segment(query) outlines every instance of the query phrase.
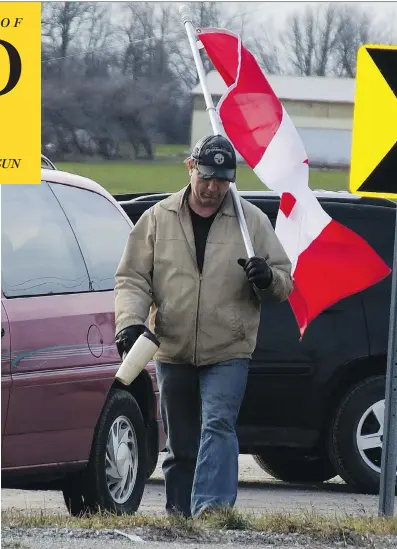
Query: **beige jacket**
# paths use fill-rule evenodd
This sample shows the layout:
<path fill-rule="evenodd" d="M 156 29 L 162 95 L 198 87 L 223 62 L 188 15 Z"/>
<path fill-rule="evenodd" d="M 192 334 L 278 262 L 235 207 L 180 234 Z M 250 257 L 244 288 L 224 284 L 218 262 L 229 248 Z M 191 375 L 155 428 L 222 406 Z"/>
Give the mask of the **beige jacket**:
<path fill-rule="evenodd" d="M 260 209 L 243 199 L 242 205 L 255 254 L 266 259 L 273 272 L 273 282 L 268 290 L 253 289 L 237 259 L 246 257 L 245 248 L 234 208 L 232 194 L 228 192 L 209 232 L 202 275 L 197 266 L 194 236 L 186 197 L 189 186 L 161 201 L 144 213 L 138 221 L 130 234 L 116 274 L 115 297 L 116 333 L 131 325 L 144 324 L 149 317 L 149 328 L 158 336 L 161 345 L 154 359 L 170 363 L 189 363 L 200 366 L 237 358 L 250 358 L 255 348 L 260 318 L 261 301 L 272 299 L 280 302 L 287 299 L 292 289 L 290 262 L 279 241 L 268 218 Z"/>

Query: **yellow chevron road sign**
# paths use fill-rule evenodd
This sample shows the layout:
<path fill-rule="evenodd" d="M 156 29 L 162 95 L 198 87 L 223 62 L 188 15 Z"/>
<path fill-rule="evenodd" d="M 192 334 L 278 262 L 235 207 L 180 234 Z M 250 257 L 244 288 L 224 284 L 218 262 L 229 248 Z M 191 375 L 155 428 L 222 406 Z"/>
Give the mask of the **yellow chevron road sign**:
<path fill-rule="evenodd" d="M 363 196 L 382 196 L 388 198 L 397 198 L 397 46 L 377 45 L 364 45 L 359 49 L 357 59 L 356 87 L 353 123 L 352 150 L 349 188 L 351 192 Z"/>

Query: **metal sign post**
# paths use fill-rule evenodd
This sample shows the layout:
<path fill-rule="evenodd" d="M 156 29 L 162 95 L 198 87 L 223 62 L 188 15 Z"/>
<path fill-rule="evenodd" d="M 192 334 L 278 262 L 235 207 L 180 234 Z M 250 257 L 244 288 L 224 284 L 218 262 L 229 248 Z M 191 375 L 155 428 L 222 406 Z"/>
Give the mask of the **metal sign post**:
<path fill-rule="evenodd" d="M 396 217 L 394 247 L 394 253 L 391 296 L 388 353 L 386 380 L 385 409 L 384 421 L 383 444 L 380 485 L 379 502 L 379 516 L 394 516 L 394 511 L 397 459 L 397 208 L 396 210 Z"/>

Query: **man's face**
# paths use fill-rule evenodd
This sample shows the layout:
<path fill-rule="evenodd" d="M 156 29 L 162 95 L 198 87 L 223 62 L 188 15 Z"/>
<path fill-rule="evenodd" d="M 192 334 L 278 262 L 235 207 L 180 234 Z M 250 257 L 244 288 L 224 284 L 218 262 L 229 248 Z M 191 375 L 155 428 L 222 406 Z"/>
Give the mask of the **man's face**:
<path fill-rule="evenodd" d="M 211 178 L 213 179 L 204 179 L 201 175 L 199 170 L 201 166 L 197 166 L 194 161 L 190 160 L 189 165 L 191 176 L 190 180 L 192 193 L 197 201 L 202 207 L 215 208 L 220 206 L 230 186 L 230 182 L 226 180 Z"/>

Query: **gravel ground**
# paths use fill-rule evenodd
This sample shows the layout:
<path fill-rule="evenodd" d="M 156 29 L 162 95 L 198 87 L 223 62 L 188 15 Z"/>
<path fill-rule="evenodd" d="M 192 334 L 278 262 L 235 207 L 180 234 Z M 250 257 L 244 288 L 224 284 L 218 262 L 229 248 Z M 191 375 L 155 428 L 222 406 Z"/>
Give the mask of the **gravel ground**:
<path fill-rule="evenodd" d="M 218 531 L 188 532 L 169 527 L 155 528 L 145 526 L 121 533 L 114 530 L 86 530 L 75 528 L 11 528 L 2 526 L 2 547 L 12 549 L 97 549 L 105 546 L 109 549 L 123 549 L 127 547 L 143 545 L 155 549 L 183 549 L 188 545 L 190 549 L 212 549 L 215 542 L 217 549 L 237 549 L 244 545 L 252 549 L 267 547 L 281 549 L 335 549 L 341 547 L 388 549 L 397 549 L 397 536 L 360 538 L 348 536 L 335 539 L 316 539 L 294 534 L 275 534 L 266 532 Z M 281 511 L 292 512 L 304 509 L 327 515 L 332 514 L 377 515 L 378 497 L 351 493 L 339 478 L 320 486 L 296 486 L 278 482 L 267 475 L 258 467 L 251 456 L 240 456 L 240 479 L 239 494 L 236 507 L 241 511 L 260 513 L 271 511 Z M 39 512 L 41 510 L 66 514 L 66 509 L 61 494 L 57 492 L 40 492 L 2 489 L 2 510 L 11 509 Z M 155 473 L 147 485 L 139 512 L 146 514 L 164 515 L 164 489 L 161 465 L 164 456 L 161 455 Z"/>
<path fill-rule="evenodd" d="M 148 527 L 137 528 L 132 531 L 99 530 L 94 531 L 81 529 L 54 528 L 38 529 L 11 529 L 6 527 L 2 529 L 2 548 L 39 549 L 88 549 L 101 547 L 105 545 L 110 549 L 122 549 L 133 546 L 147 545 L 151 548 L 170 548 L 179 549 L 184 547 L 206 549 L 212 549 L 215 542 L 218 549 L 225 548 L 239 548 L 243 545 L 253 548 L 276 547 L 280 549 L 300 548 L 313 549 L 335 549 L 341 547 L 353 547 L 357 549 L 371 548 L 382 549 L 395 549 L 397 545 L 397 536 L 379 537 L 348 537 L 343 540 L 324 540 L 296 534 L 276 534 L 264 532 L 256 533 L 236 531 L 207 531 L 199 535 L 192 533 L 175 538 L 175 533 L 165 528 L 155 529 Z"/>

